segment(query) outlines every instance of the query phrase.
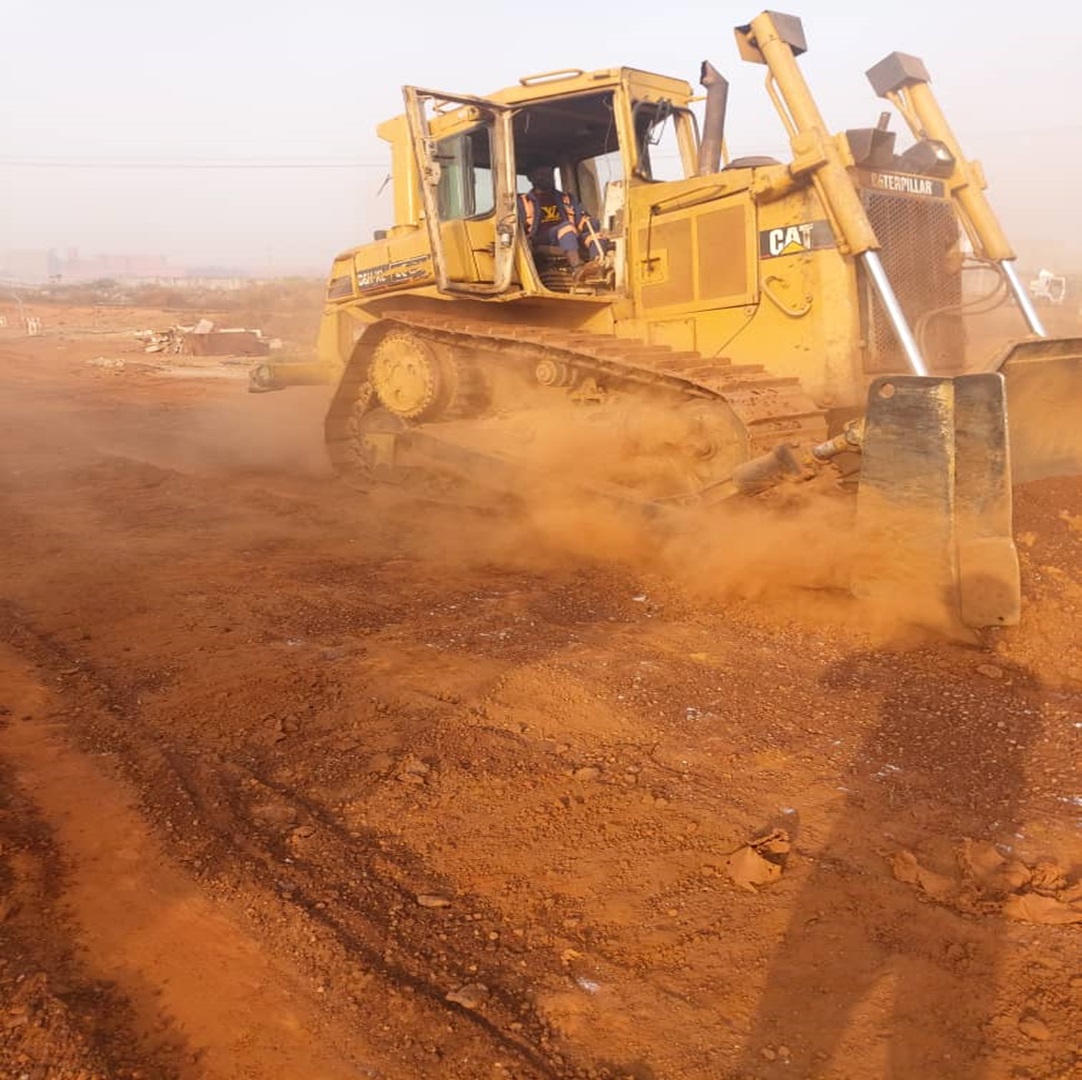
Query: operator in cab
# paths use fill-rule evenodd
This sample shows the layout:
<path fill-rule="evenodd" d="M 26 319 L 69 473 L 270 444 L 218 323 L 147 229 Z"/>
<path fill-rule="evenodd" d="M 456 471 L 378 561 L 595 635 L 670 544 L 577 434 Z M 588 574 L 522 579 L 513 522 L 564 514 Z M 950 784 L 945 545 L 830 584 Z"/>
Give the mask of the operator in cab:
<path fill-rule="evenodd" d="M 604 253 L 604 243 L 600 235 L 600 224 L 589 215 L 575 197 L 556 188 L 554 167 L 549 165 L 535 165 L 528 169 L 526 175 L 532 186 L 530 191 L 519 195 L 519 210 L 532 250 L 547 247 L 558 248 L 578 277 L 599 263 Z M 583 262 L 584 252 L 589 262 Z"/>

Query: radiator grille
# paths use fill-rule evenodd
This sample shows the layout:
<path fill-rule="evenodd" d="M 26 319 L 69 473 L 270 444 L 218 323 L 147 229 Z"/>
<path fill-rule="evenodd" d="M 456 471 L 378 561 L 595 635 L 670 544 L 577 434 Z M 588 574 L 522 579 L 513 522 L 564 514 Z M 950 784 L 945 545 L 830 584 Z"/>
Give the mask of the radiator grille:
<path fill-rule="evenodd" d="M 881 245 L 880 259 L 911 327 L 916 333 L 922 317 L 933 311 L 961 303 L 961 277 L 957 261 L 958 225 L 950 202 L 936 199 L 908 197 L 861 189 L 861 199 Z M 907 371 L 906 359 L 885 310 L 869 280 L 864 279 L 862 313 L 865 330 L 865 370 L 871 373 Z M 965 339 L 962 317 L 955 311 L 929 319 L 918 336 L 930 373 L 953 373 L 964 365 Z"/>

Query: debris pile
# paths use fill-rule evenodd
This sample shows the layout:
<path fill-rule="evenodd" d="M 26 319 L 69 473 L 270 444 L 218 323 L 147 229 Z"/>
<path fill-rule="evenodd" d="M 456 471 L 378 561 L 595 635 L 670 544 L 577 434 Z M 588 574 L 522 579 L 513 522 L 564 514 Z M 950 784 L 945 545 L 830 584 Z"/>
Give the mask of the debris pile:
<path fill-rule="evenodd" d="M 234 328 L 216 328 L 212 321 L 205 318 L 190 326 L 176 325 L 163 330 L 142 330 L 135 333 L 136 339 L 144 342 L 144 352 L 176 355 L 181 354 L 196 356 L 265 356 L 271 351 L 283 347 L 279 339 L 265 337 L 260 329 Z"/>

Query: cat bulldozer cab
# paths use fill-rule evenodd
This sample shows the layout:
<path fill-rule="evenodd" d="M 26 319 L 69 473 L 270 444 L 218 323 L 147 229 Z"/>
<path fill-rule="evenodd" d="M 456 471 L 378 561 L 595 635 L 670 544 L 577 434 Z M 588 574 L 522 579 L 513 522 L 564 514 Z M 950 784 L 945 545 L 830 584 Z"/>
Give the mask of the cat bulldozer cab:
<path fill-rule="evenodd" d="M 765 69 L 766 89 L 789 139 L 790 160 L 729 156 L 725 134 L 729 84 L 709 62 L 701 66 L 702 99 L 686 81 L 628 68 L 550 71 L 484 97 L 405 87 L 403 113 L 377 128 L 391 147 L 395 224 L 334 259 L 315 364 L 264 364 L 251 374 L 253 391 L 328 379 L 337 385 L 324 430 L 336 469 L 361 484 L 448 472 L 525 485 L 531 470 L 650 508 L 747 497 L 836 468 L 858 483 L 854 526 L 892 556 L 869 577 L 854 566 L 853 589 L 867 592 L 892 575 L 891 587 L 924 592 L 969 626 L 1007 625 L 1019 618 L 1020 588 L 1012 529 L 1011 484 L 1077 470 L 1082 453 L 1082 339 L 1050 339 L 1015 269 L 1015 256 L 985 196 L 983 171 L 963 154 L 918 58 L 895 52 L 867 71 L 873 91 L 899 114 L 913 141 L 902 149 L 886 112 L 870 127 L 830 132 L 797 62 L 808 47 L 800 19 L 768 10 L 735 31 L 739 56 Z M 553 250 L 534 250 L 522 214 L 527 171 L 540 163 L 555 169 L 558 187 L 580 205 L 604 238 L 604 259 L 586 279 Z M 1013 301 L 1020 335 L 989 358 L 967 355 L 966 322 Z M 995 289 L 973 300 L 962 286 L 970 268 L 994 269 Z M 701 131 L 693 105 L 704 101 Z"/>

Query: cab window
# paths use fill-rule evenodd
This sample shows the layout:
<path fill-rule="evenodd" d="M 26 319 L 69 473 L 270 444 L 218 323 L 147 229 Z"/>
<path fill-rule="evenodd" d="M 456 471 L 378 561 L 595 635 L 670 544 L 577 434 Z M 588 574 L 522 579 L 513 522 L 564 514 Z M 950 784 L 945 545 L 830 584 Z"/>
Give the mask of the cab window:
<path fill-rule="evenodd" d="M 668 100 L 655 103 L 639 102 L 633 108 L 633 118 L 638 155 L 637 173 L 643 179 L 653 181 L 667 181 L 684 179 L 688 174 L 685 169 L 681 149 L 680 130 L 691 124 L 692 140 L 697 144 L 694 115 L 688 110 L 674 108 Z"/>
<path fill-rule="evenodd" d="M 556 171 L 556 183 L 559 189 L 576 196 L 591 214 L 598 215 L 601 209 L 605 183 L 623 179 L 615 109 L 615 95 L 611 89 L 598 92 L 582 93 L 533 104 L 517 112 L 514 121 L 515 161 L 520 174 L 518 188 L 521 193 L 530 187 L 524 175 L 533 164 L 551 165 Z"/>
<path fill-rule="evenodd" d="M 440 178 L 437 190 L 438 215 L 441 220 L 472 219 L 490 215 L 495 209 L 495 186 L 491 166 L 490 135 L 488 127 L 478 127 L 468 132 L 446 138 L 437 143 L 436 158 L 440 166 Z"/>

